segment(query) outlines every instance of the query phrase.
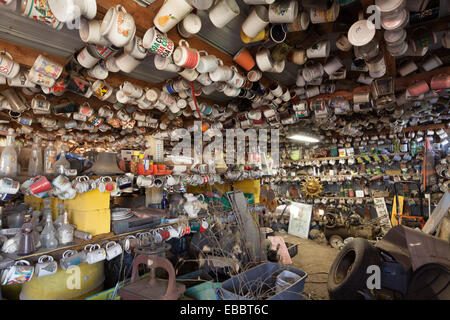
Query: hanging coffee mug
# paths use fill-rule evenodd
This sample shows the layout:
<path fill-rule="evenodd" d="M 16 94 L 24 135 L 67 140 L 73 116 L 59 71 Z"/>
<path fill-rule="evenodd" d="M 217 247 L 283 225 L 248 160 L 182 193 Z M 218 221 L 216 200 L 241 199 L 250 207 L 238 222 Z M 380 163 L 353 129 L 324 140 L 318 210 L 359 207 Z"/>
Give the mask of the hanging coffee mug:
<path fill-rule="evenodd" d="M 1 75 L 9 79 L 11 79 L 17 76 L 20 70 L 20 66 L 18 63 L 14 62 L 13 58 L 9 53 L 5 51 L 1 51 L 0 54 L 0 75 Z"/>
<path fill-rule="evenodd" d="M 111 241 L 107 243 L 105 247 L 106 255 L 106 259 L 109 261 L 120 255 L 123 251 L 121 245 L 115 242 L 115 241 Z"/>
<path fill-rule="evenodd" d="M 51 112 L 51 102 L 47 101 L 45 96 L 40 94 L 38 94 L 32 99 L 31 103 L 31 107 L 33 111 L 33 113 L 38 114 L 50 114 Z"/>
<path fill-rule="evenodd" d="M 34 266 L 30 265 L 29 261 L 25 260 L 16 261 L 15 265 L 10 267 L 7 269 L 3 270 L 0 283 L 3 285 L 22 284 L 31 280 L 33 276 L 34 272 Z"/>
<path fill-rule="evenodd" d="M 56 261 L 54 261 L 53 257 L 48 255 L 43 255 L 39 257 L 38 262 L 35 267 L 35 274 L 36 278 L 52 275 L 56 273 L 58 268 L 58 265 Z"/>
<path fill-rule="evenodd" d="M 48 58 L 43 56 L 44 55 L 39 55 L 37 59 L 35 61 L 33 65 L 33 69 L 41 73 L 54 79 L 58 79 L 61 74 L 63 70 L 63 65 L 55 62 Z"/>
<path fill-rule="evenodd" d="M 187 1 L 183 0 L 165 0 L 158 12 L 155 16 L 153 20 L 153 24 L 162 32 L 167 32 L 170 30 L 186 16 L 194 9 Z"/>
<path fill-rule="evenodd" d="M 183 67 L 187 69 L 194 69 L 198 66 L 200 57 L 200 55 L 198 51 L 189 47 L 189 43 L 186 40 L 182 39 L 179 43 L 179 47 L 176 48 L 173 54 L 173 59 L 174 63 L 181 67 Z M 181 45 L 185 42 L 185 46 Z"/>
<path fill-rule="evenodd" d="M 154 26 L 146 31 L 145 35 L 144 35 L 142 44 L 144 48 L 150 52 L 160 56 L 164 58 L 169 58 L 172 54 L 175 48 L 174 42 L 166 36 L 168 35 L 160 33 Z"/>
<path fill-rule="evenodd" d="M 105 249 L 101 248 L 100 245 L 97 244 L 93 245 L 87 245 L 84 249 L 89 251 L 86 255 L 86 260 L 89 264 L 93 264 L 102 261 L 106 259 L 106 253 Z"/>
<path fill-rule="evenodd" d="M 100 30 L 102 36 L 108 39 L 111 43 L 117 47 L 123 47 L 133 40 L 135 35 L 136 29 L 135 21 L 132 16 L 126 12 L 125 8 L 121 5 L 118 5 L 109 9 L 103 19 Z"/>

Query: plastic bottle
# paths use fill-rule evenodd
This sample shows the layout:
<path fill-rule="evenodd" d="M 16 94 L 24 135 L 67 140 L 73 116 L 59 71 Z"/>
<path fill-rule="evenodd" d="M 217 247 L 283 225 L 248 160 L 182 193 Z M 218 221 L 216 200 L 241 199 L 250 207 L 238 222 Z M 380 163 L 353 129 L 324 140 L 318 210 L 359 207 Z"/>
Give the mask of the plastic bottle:
<path fill-rule="evenodd" d="M 13 128 L 8 128 L 8 134 L 6 140 L 6 145 L 1 155 L 0 162 L 0 175 L 10 177 L 16 177 L 18 173 L 17 171 L 18 165 L 17 153 L 15 147 L 15 132 Z"/>
<path fill-rule="evenodd" d="M 41 175 L 43 174 L 43 159 L 42 150 L 39 144 L 39 137 L 35 136 L 33 142 L 30 159 L 28 166 L 28 176 L 32 176 L 30 177 Z"/>
<path fill-rule="evenodd" d="M 44 174 L 46 175 L 50 175 L 55 174 L 54 164 L 56 160 L 57 152 L 57 151 L 52 141 L 50 141 L 44 152 Z"/>

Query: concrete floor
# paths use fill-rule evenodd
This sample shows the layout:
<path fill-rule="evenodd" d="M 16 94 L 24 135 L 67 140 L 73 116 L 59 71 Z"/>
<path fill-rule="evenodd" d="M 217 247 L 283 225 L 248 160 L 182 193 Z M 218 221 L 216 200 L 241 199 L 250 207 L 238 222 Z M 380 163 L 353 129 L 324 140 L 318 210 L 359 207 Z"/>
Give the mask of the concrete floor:
<path fill-rule="evenodd" d="M 286 242 L 298 244 L 298 254 L 292 259 L 293 263 L 291 266 L 305 271 L 308 275 L 303 293 L 313 300 L 325 300 L 329 299 L 327 287 L 328 272 L 339 250 L 330 247 L 325 239 L 317 240 L 309 240 L 304 239 L 284 233 L 277 233 L 276 235 L 283 237 Z"/>

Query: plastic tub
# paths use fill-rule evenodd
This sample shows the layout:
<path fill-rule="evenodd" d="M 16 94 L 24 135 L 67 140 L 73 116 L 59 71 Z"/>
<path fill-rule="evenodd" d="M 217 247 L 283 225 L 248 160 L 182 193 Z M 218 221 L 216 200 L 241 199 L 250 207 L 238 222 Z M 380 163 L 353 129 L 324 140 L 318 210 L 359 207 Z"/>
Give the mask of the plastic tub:
<path fill-rule="evenodd" d="M 217 298 L 220 300 L 302 300 L 302 293 L 307 276 L 306 272 L 298 269 L 277 264 L 278 263 L 268 262 L 248 270 L 223 282 L 222 287 L 216 289 Z M 290 271 L 300 276 L 296 282 L 278 293 L 276 293 L 276 284 L 277 276 L 284 270 Z"/>

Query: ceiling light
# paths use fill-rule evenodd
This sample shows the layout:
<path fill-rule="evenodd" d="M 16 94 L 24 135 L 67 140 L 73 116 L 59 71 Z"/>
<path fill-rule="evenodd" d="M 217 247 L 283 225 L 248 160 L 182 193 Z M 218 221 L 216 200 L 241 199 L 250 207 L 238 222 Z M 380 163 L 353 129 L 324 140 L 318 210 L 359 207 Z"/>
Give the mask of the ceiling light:
<path fill-rule="evenodd" d="M 290 136 L 287 138 L 298 141 L 307 142 L 316 143 L 320 141 L 319 139 L 311 136 L 309 136 L 302 134 L 294 134 Z"/>

